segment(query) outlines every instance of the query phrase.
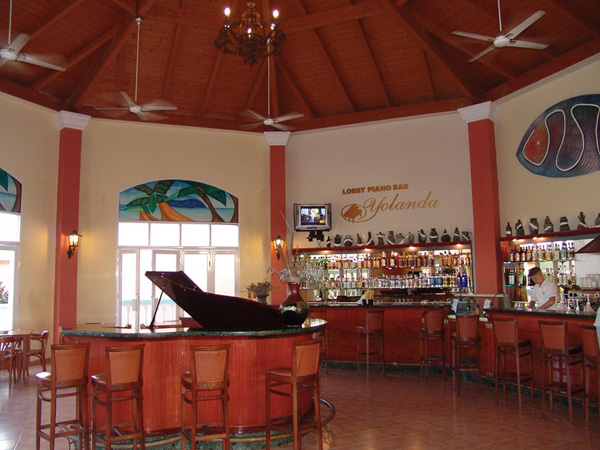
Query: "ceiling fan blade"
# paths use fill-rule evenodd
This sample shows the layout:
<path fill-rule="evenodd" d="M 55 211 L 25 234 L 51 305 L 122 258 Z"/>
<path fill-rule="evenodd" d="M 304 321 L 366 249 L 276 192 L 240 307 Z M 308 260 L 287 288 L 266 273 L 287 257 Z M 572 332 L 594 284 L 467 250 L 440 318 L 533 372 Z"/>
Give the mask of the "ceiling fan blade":
<path fill-rule="evenodd" d="M 468 61 L 470 63 L 475 61 L 489 53 L 495 49 L 496 47 L 492 45 L 479 53 L 472 58 Z"/>
<path fill-rule="evenodd" d="M 66 69 L 61 65 L 54 64 L 47 61 L 44 61 L 45 57 L 39 57 L 31 55 L 25 54 L 19 54 L 16 60 L 38 66 L 57 71 L 64 72 Z"/>
<path fill-rule="evenodd" d="M 489 36 L 473 33 L 458 31 L 453 31 L 452 34 L 458 36 L 474 39 L 485 41 L 491 43 L 493 42 L 495 38 Z"/>
<path fill-rule="evenodd" d="M 159 121 L 167 119 L 167 116 L 153 112 L 143 112 L 145 111 L 142 112 L 148 120 L 149 121 Z"/>
<path fill-rule="evenodd" d="M 10 43 L 6 49 L 16 54 L 18 54 L 29 40 L 30 36 L 24 33 L 21 33 Z"/>
<path fill-rule="evenodd" d="M 142 111 L 170 111 L 177 110 L 176 106 L 168 102 L 163 100 L 158 99 L 141 105 Z"/>
<path fill-rule="evenodd" d="M 141 111 L 135 111 L 134 114 L 143 121 L 145 122 L 149 121 L 149 119 L 145 113 Z"/>
<path fill-rule="evenodd" d="M 94 109 L 98 111 L 129 111 L 129 107 L 95 107 Z"/>
<path fill-rule="evenodd" d="M 284 121 L 291 120 L 304 117 L 304 114 L 300 113 L 292 112 L 294 113 L 290 113 L 286 114 L 274 119 L 276 123 L 279 123 Z"/>
<path fill-rule="evenodd" d="M 512 39 L 518 36 L 522 32 L 534 23 L 546 13 L 543 11 L 537 11 L 527 19 L 516 27 L 507 33 L 505 36 Z"/>
<path fill-rule="evenodd" d="M 531 49 L 543 50 L 549 47 L 547 46 L 549 45 L 545 44 L 537 43 L 525 41 L 515 40 L 511 40 L 508 46 Z"/>
<path fill-rule="evenodd" d="M 127 93 L 123 91 L 120 92 L 121 95 L 126 101 L 130 108 L 137 105 L 135 103 Z"/>
<path fill-rule="evenodd" d="M 241 114 L 251 118 L 256 119 L 263 121 L 265 121 L 267 118 L 253 111 L 248 109 L 241 113 Z"/>
<path fill-rule="evenodd" d="M 251 129 L 257 128 L 264 125 L 263 124 L 262 122 L 256 122 L 258 123 L 254 123 L 239 125 L 240 128 L 244 128 Z"/>
<path fill-rule="evenodd" d="M 293 129 L 294 128 L 284 125 L 280 124 L 276 122 L 271 125 L 272 127 L 282 131 L 289 131 Z"/>

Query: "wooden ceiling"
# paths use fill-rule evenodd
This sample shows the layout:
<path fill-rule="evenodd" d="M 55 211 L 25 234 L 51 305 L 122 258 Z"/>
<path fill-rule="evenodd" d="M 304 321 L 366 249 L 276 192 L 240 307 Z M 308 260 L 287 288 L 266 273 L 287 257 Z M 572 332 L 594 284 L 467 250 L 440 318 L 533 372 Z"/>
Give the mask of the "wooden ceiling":
<path fill-rule="evenodd" d="M 268 20 L 274 7 L 280 11 L 280 25 L 288 40 L 280 55 L 271 59 L 271 113 L 275 116 L 298 111 L 305 117 L 288 122 L 298 131 L 451 110 L 472 104 L 500 98 L 600 52 L 600 0 L 502 0 L 503 30 L 508 31 L 540 9 L 547 13 L 517 38 L 550 45 L 546 50 L 510 48 L 497 49 L 473 63 L 466 62 L 489 45 L 484 42 L 451 35 L 453 30 L 496 36 L 498 32 L 497 0 L 256 0 L 256 9 Z M 267 115 L 267 65 L 264 59 L 253 67 L 243 64 L 239 56 L 220 54 L 213 42 L 223 22 L 223 8 L 230 5 L 234 20 L 247 8 L 245 0 L 20 0 L 13 0 L 12 36 L 27 32 L 31 37 L 21 52 L 28 54 L 60 54 L 67 58 L 65 73 L 11 61 L 0 68 L 0 89 L 4 92 L 56 110 L 65 110 L 108 118 L 94 107 L 116 106 L 122 99 L 118 91 L 125 91 L 134 98 L 136 42 L 136 14 L 142 17 L 138 93 L 139 104 L 160 98 L 177 106 L 177 111 L 165 113 L 164 123 L 233 130 L 250 121 L 239 113 L 248 109 Z M 0 0 L 0 45 L 6 47 L 10 0 Z M 138 116 L 128 112 L 118 119 L 138 121 Z M 254 131 L 275 131 L 262 125 Z"/>

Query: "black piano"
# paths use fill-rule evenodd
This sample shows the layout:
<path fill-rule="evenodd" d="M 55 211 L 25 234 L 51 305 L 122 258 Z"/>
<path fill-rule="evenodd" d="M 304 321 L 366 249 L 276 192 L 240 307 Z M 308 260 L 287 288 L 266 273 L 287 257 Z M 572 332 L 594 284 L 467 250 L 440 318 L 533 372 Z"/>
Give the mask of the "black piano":
<path fill-rule="evenodd" d="M 204 292 L 182 271 L 171 272 L 147 271 L 145 275 L 165 294 L 193 318 L 203 329 L 232 331 L 285 329 L 286 326 L 282 316 L 277 309 L 268 306 L 251 300 Z M 154 328 L 154 317 L 152 322 L 147 328 Z"/>

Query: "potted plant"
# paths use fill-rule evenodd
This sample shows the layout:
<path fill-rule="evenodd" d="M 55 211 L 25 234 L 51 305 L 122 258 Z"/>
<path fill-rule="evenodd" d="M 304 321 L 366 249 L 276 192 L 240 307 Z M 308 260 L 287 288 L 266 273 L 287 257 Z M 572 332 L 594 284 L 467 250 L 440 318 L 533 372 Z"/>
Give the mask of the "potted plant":
<path fill-rule="evenodd" d="M 254 282 L 250 284 L 247 288 L 248 292 L 252 297 L 256 297 L 260 303 L 266 304 L 266 299 L 273 287 L 269 281 L 263 281 L 259 282 Z"/>

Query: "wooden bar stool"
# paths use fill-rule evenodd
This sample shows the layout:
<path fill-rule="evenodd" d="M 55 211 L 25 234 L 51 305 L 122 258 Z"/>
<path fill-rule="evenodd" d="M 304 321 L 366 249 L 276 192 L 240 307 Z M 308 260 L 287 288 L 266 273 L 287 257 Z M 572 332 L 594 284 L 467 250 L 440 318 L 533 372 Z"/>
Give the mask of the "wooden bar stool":
<path fill-rule="evenodd" d="M 145 435 L 143 423 L 142 392 L 143 383 L 142 376 L 144 345 L 127 346 L 129 347 L 106 347 L 105 352 L 105 361 L 106 373 L 92 375 L 91 391 L 92 399 L 91 417 L 92 421 L 92 450 L 96 449 L 96 442 L 100 442 L 105 446 L 106 450 L 110 450 L 113 443 L 132 439 L 133 449 L 137 449 L 137 441 L 139 440 L 141 450 L 145 450 Z M 131 421 L 115 424 L 113 420 L 112 408 L 113 404 L 131 400 Z M 97 406 L 102 406 L 106 408 L 106 424 L 98 427 L 97 420 Z"/>
<path fill-rule="evenodd" d="M 47 344 L 49 333 L 46 329 L 40 333 L 32 333 L 30 337 L 30 346 L 29 350 L 26 357 L 25 367 L 26 373 L 29 377 L 29 373 L 30 359 L 31 357 L 38 358 L 42 367 L 42 371 L 46 372 L 46 354 Z M 32 348 L 31 344 L 37 342 L 40 346 L 36 348 Z"/>
<path fill-rule="evenodd" d="M 228 370 L 230 345 L 220 345 L 216 346 L 190 346 L 192 370 L 182 374 L 181 380 L 182 384 L 181 407 L 182 426 L 181 431 L 182 437 L 181 448 L 186 449 L 186 440 L 190 441 L 191 449 L 196 449 L 196 442 L 217 439 L 222 439 L 222 449 L 230 449 L 230 441 L 228 406 L 229 396 L 228 391 L 229 379 Z M 221 406 L 222 422 L 198 424 L 198 404 L 206 401 L 219 401 Z M 191 426 L 186 426 L 185 413 L 186 405 L 191 405 Z M 199 429 L 203 434 L 199 436 L 197 434 Z M 221 431 L 215 433 L 213 429 Z"/>
<path fill-rule="evenodd" d="M 36 450 L 40 450 L 40 437 L 48 441 L 52 450 L 54 447 L 56 438 L 65 437 L 72 441 L 72 437 L 77 436 L 79 444 L 76 448 L 89 450 L 88 395 L 87 391 L 88 373 L 89 344 L 74 344 L 70 345 L 51 345 L 51 372 L 41 372 L 36 374 L 37 386 L 36 417 Z M 57 400 L 69 397 L 76 397 L 76 415 L 74 419 L 57 421 L 56 417 L 58 404 Z M 43 401 L 50 404 L 50 421 L 47 425 L 41 423 Z"/>
<path fill-rule="evenodd" d="M 322 341 L 321 356 L 321 360 L 324 364 L 325 370 L 328 375 L 328 365 L 327 350 L 328 340 L 327 325 L 325 329 L 313 334 L 313 339 L 319 339 Z M 326 322 L 327 310 L 320 310 L 314 311 L 310 310 L 308 317 L 311 318 L 325 320 Z"/>
<path fill-rule="evenodd" d="M 508 319 L 494 319 L 493 323 L 495 355 L 495 377 L 496 383 L 495 387 L 496 405 L 498 405 L 498 394 L 500 381 L 503 381 L 503 397 L 506 401 L 506 385 L 507 381 L 516 383 L 517 387 L 519 410 L 522 406 L 521 395 L 521 384 L 530 381 L 530 386 L 531 402 L 534 403 L 533 368 L 533 359 L 532 344 L 530 339 L 519 339 L 518 335 L 517 318 L 510 318 Z M 507 356 L 514 358 L 515 372 L 509 372 L 507 368 Z M 521 359 L 526 357 L 529 361 L 529 371 L 524 373 L 521 370 Z"/>
<path fill-rule="evenodd" d="M 460 395 L 460 371 L 464 372 L 477 373 L 479 385 L 480 396 L 482 392 L 482 383 L 480 369 L 480 357 L 481 337 L 479 331 L 479 315 L 456 315 L 456 332 L 452 336 L 452 347 L 453 375 L 454 383 L 457 394 Z M 474 351 L 474 359 L 464 360 L 464 352 Z"/>
<path fill-rule="evenodd" d="M 369 375 L 370 367 L 370 356 L 374 357 L 378 374 L 379 372 L 379 364 L 382 365 L 384 378 L 386 374 L 385 369 L 384 340 L 384 310 L 379 310 L 374 311 L 366 310 L 366 327 L 361 326 L 357 327 L 357 373 L 360 369 L 360 360 L 364 357 L 366 364 L 367 377 Z M 365 342 L 365 351 L 361 353 L 360 349 L 363 338 Z"/>
<path fill-rule="evenodd" d="M 573 383 L 571 367 L 582 363 L 582 346 L 570 346 L 568 342 L 568 326 L 566 321 L 555 322 L 545 321 L 538 321 L 541 338 L 543 367 L 542 390 L 542 419 L 545 413 L 546 391 L 549 393 L 551 411 L 554 411 L 553 392 L 566 393 L 568 402 L 570 422 L 573 423 L 572 398 L 574 394 L 584 391 L 580 384 Z"/>
<path fill-rule="evenodd" d="M 598 369 L 600 361 L 600 350 L 598 340 L 598 334 L 595 326 L 579 324 L 582 336 L 584 379 L 584 400 L 585 418 L 586 428 L 589 424 L 589 407 L 590 400 L 595 400 L 600 407 L 600 374 Z M 595 371 L 597 384 L 595 397 L 591 392 L 591 388 L 592 377 L 590 371 Z M 599 420 L 600 422 L 600 413 Z"/>
<path fill-rule="evenodd" d="M 420 372 L 422 377 L 425 368 L 425 379 L 428 381 L 429 365 L 435 363 L 441 365 L 444 381 L 446 378 L 446 370 L 445 366 L 446 362 L 445 353 L 445 339 L 444 322 L 446 314 L 444 310 L 440 309 L 425 311 L 423 314 L 423 322 L 424 326 L 420 330 Z M 440 346 L 440 353 L 431 353 L 430 341 L 438 341 Z"/>
<path fill-rule="evenodd" d="M 293 342 L 292 359 L 292 367 L 281 367 L 268 369 L 265 376 L 266 394 L 266 450 L 271 450 L 271 429 L 285 433 L 292 431 L 293 439 L 293 450 L 301 450 L 301 430 L 311 428 L 315 428 L 317 432 L 318 446 L 319 450 L 323 450 L 321 419 L 319 402 L 320 396 L 319 362 L 321 342 L 317 340 Z M 271 393 L 292 399 L 292 422 L 291 427 L 284 418 L 271 418 Z M 300 417 L 299 410 L 299 399 L 300 395 L 307 392 L 313 394 L 314 417 L 310 420 L 310 418 Z M 285 389 L 284 385 L 290 385 L 289 390 Z"/>

